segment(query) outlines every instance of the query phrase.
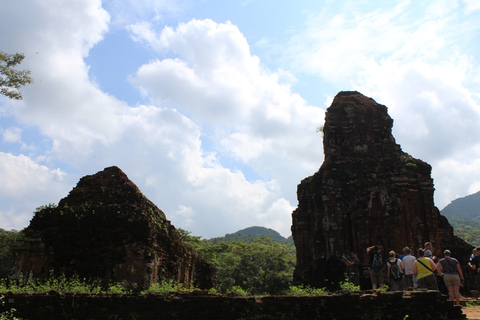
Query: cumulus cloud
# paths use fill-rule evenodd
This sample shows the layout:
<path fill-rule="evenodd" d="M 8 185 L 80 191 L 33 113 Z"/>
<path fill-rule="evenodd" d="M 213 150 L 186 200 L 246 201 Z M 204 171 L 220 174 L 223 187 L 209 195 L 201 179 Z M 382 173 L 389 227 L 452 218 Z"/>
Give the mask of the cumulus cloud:
<path fill-rule="evenodd" d="M 150 26 L 143 24 L 130 26 L 135 40 L 144 42 L 159 52 L 171 51 L 177 57 L 156 60 L 142 66 L 131 81 L 150 97 L 152 102 L 158 105 L 170 105 L 208 129 L 202 131 L 202 135 L 208 136 L 213 143 L 218 161 L 216 167 L 198 170 L 195 180 L 198 185 L 196 192 L 205 196 L 204 189 L 219 195 L 215 201 L 219 206 L 214 212 L 230 212 L 224 215 L 230 218 L 232 225 L 248 226 L 266 212 L 274 199 L 271 194 L 284 195 L 293 203 L 295 202 L 295 186 L 304 175 L 314 172 L 318 167 L 322 157 L 320 149 L 311 149 L 313 145 L 319 145 L 321 136 L 315 133 L 315 128 L 323 122 L 324 113 L 322 109 L 310 106 L 299 96 L 291 92 L 290 86 L 279 82 L 280 75 L 262 68 L 258 58 L 251 55 L 248 44 L 238 28 L 229 23 L 220 24 L 209 20 L 194 20 L 179 25 L 176 29 L 168 27 L 156 33 Z M 265 182 L 247 180 L 242 172 L 231 172 L 222 168 L 222 162 L 231 157 L 264 174 Z M 282 186 L 290 185 L 282 190 L 269 190 L 265 185 L 269 178 L 271 182 L 280 181 Z M 281 232 L 288 233 L 290 219 L 280 215 L 283 226 Z M 285 174 L 286 167 L 293 175 Z M 197 197 L 192 193 L 192 200 Z M 229 190 L 225 195 L 225 188 Z"/>
<path fill-rule="evenodd" d="M 50 169 L 23 155 L 15 156 L 4 152 L 0 152 L 0 177 L 2 177 L 2 182 L 0 185 L 0 193 L 2 196 L 2 201 L 7 205 L 2 205 L 0 209 L 0 226 L 4 229 L 21 229 L 26 226 L 25 222 L 32 218 L 33 212 L 37 207 L 51 203 L 57 203 L 60 198 L 64 196 L 64 190 L 72 183 L 66 178 L 66 173 L 59 169 Z"/>
<path fill-rule="evenodd" d="M 16 119 L 9 128 L 1 129 L 3 140 L 9 143 L 22 143 L 22 132 L 26 125 L 37 128 L 42 147 L 33 151 L 29 156 L 4 153 L 4 167 L 18 167 L 18 159 L 27 159 L 31 170 L 50 173 L 43 186 L 56 185 L 58 189 L 47 202 L 56 202 L 66 194 L 81 175 L 92 174 L 108 166 L 117 165 L 138 185 L 142 192 L 161 208 L 178 227 L 190 228 L 197 235 L 217 236 L 253 225 L 273 226 L 286 237 L 290 234 L 291 217 L 287 212 L 293 208 L 296 184 L 305 176 L 315 171 L 321 161 L 321 151 L 311 147 L 320 143 L 321 136 L 315 133 L 315 129 L 323 120 L 324 110 L 310 106 L 299 96 L 291 92 L 289 84 L 282 82 L 290 72 L 273 72 L 262 67 L 258 57 L 251 54 L 248 43 L 237 27 L 230 23 L 219 24 L 211 20 L 195 20 L 159 30 L 153 24 L 142 22 L 128 28 L 134 38 L 156 50 L 158 59 L 139 65 L 137 73 L 129 80 L 141 90 L 150 103 L 131 106 L 102 91 L 89 76 L 85 60 L 92 48 L 108 34 L 111 18 L 98 1 L 85 1 L 72 4 L 46 3 L 31 0 L 31 6 L 3 5 L 2 24 L 13 26 L 11 36 L 15 44 L 4 48 L 8 51 L 23 51 L 28 58 L 22 66 L 31 70 L 35 83 L 25 89 L 23 102 L 2 104 L 3 115 Z M 18 197 L 28 196 L 31 190 L 20 183 L 18 177 L 6 176 Z M 9 201 L 4 213 L 10 216 L 16 214 L 25 225 L 29 215 L 19 212 L 18 204 Z M 19 25 L 19 14 L 33 17 L 29 23 Z M 65 183 L 55 182 L 54 175 L 62 171 Z M 306 149 L 308 156 L 300 156 Z M 285 169 L 293 173 L 285 176 Z"/>
<path fill-rule="evenodd" d="M 160 52 L 168 48 L 180 57 L 154 61 L 141 67 L 132 82 L 150 94 L 153 101 L 158 104 L 169 103 L 183 112 L 221 132 L 223 137 L 220 143 L 243 160 L 257 158 L 262 150 L 267 153 L 273 149 L 280 153 L 286 151 L 276 147 L 276 142 L 291 146 L 285 139 L 305 141 L 299 137 L 307 137 L 307 143 L 311 142 L 315 128 L 323 121 L 324 114 L 321 109 L 309 106 L 301 97 L 291 92 L 289 85 L 279 83 L 279 74 L 271 72 L 262 68 L 257 57 L 250 55 L 248 43 L 238 29 L 230 23 L 218 24 L 210 20 L 193 20 L 184 24 L 180 24 L 176 30 L 168 27 L 156 35 L 150 28 L 130 27 L 136 39 L 146 41 Z M 239 141 L 247 142 L 258 146 L 245 152 L 248 156 L 244 156 L 244 149 L 237 146 Z"/>
<path fill-rule="evenodd" d="M 5 226 L 26 226 L 35 207 L 59 200 L 66 195 L 80 177 L 116 164 L 178 226 L 207 237 L 218 236 L 254 225 L 272 227 L 286 237 L 290 234 L 291 213 L 296 205 L 296 186 L 302 179 L 318 170 L 323 159 L 322 137 L 315 129 L 324 122 L 324 110 L 310 105 L 291 88 L 301 72 L 319 76 L 332 87 L 347 85 L 357 89 L 386 105 L 395 121 L 394 134 L 406 152 L 433 164 L 437 191 L 445 199 L 475 191 L 479 182 L 475 169 L 478 165 L 478 94 L 464 83 L 478 83 L 479 64 L 461 47 L 477 38 L 472 17 L 477 10 L 472 1 L 452 2 L 424 5 L 422 14 L 412 13 L 410 1 L 398 1 L 393 8 L 385 3 L 379 7 L 331 13 L 328 5 L 320 12 L 313 12 L 304 26 L 289 29 L 290 41 L 280 46 L 285 69 L 269 70 L 252 51 L 241 30 L 231 22 L 220 23 L 207 19 L 168 24 L 188 2 L 153 1 L 109 1 L 89 0 L 70 2 L 28 0 L 28 4 L 9 1 L 0 3 L 0 29 L 9 31 L 0 38 L 0 47 L 6 52 L 23 52 L 27 56 L 21 67 L 31 69 L 34 83 L 24 87 L 24 101 L 0 100 L 1 142 L 11 150 L 0 153 L 2 181 L 7 181 L 0 199 L 1 221 Z M 137 70 L 128 79 L 143 95 L 143 101 L 131 106 L 102 90 L 89 75 L 88 57 L 112 30 L 127 24 L 132 43 L 153 55 L 154 59 L 138 61 Z M 323 90 L 327 103 L 336 93 Z"/>
<path fill-rule="evenodd" d="M 459 194 L 464 196 L 476 189 L 478 178 L 476 174 L 467 174 L 464 179 L 458 179 L 457 170 L 448 169 L 447 162 L 462 168 L 461 172 L 470 172 L 480 157 L 478 150 L 480 145 L 478 124 L 480 119 L 478 92 L 478 76 L 473 70 L 479 70 L 479 62 L 467 53 L 479 28 L 468 15 L 475 11 L 475 6 L 469 1 L 440 1 L 413 7 L 413 2 L 400 0 L 393 8 L 380 6 L 376 10 L 354 7 L 340 13 L 327 10 L 310 16 L 304 28 L 291 37 L 289 49 L 285 51 L 284 59 L 305 72 L 317 74 L 325 80 L 340 85 L 349 82 L 351 87 L 371 97 L 388 107 L 390 116 L 394 119 L 394 136 L 403 149 L 415 157 L 432 164 L 436 188 L 436 203 L 441 209 Z M 456 179 L 462 182 L 449 183 Z"/>

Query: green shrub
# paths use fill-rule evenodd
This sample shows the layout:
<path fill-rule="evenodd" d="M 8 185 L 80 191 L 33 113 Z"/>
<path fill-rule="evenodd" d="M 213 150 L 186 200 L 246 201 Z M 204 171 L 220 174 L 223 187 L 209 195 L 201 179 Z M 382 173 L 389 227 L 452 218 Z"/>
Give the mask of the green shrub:
<path fill-rule="evenodd" d="M 180 283 L 177 283 L 172 280 L 167 280 L 169 281 L 164 281 L 160 283 L 155 283 L 150 286 L 147 290 L 141 291 L 142 294 L 166 294 L 174 292 L 190 292 L 194 290 L 194 288 L 186 288 L 184 284 Z"/>
<path fill-rule="evenodd" d="M 97 284 L 87 282 L 86 279 L 80 279 L 77 275 L 70 278 L 63 276 L 56 277 L 52 275 L 49 278 L 43 281 L 33 279 L 33 277 L 21 276 L 20 280 L 2 279 L 0 282 L 0 293 L 12 292 L 18 294 L 43 293 L 47 293 L 51 291 L 55 291 L 65 293 L 82 293 L 97 294 L 102 292 L 102 288 Z"/>
<path fill-rule="evenodd" d="M 250 295 L 248 291 L 243 289 L 242 287 L 238 286 L 233 286 L 228 290 L 227 294 L 229 295 L 238 296 L 246 296 Z"/>
<path fill-rule="evenodd" d="M 360 286 L 357 286 L 355 285 L 351 282 L 346 279 L 346 280 L 340 283 L 340 287 L 342 291 L 356 292 L 360 291 Z"/>
<path fill-rule="evenodd" d="M 321 295 L 327 295 L 328 291 L 324 288 L 313 288 L 309 286 L 300 285 L 298 286 L 290 286 L 288 290 L 284 293 L 287 295 L 298 296 Z"/>

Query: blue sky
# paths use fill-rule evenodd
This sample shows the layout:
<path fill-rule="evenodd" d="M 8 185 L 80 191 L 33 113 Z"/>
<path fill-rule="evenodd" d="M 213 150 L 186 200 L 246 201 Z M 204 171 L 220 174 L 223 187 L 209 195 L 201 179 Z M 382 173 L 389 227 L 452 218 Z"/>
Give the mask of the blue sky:
<path fill-rule="evenodd" d="M 480 3 L 474 0 L 424 1 L 283 1 L 258 0 L 230 1 L 105 1 L 8 0 L 0 2 L 0 50 L 11 53 L 22 52 L 26 57 L 21 67 L 31 70 L 34 83 L 22 89 L 24 101 L 13 101 L 0 96 L 0 211 L 0 228 L 19 229 L 27 226 L 36 207 L 57 202 L 67 195 L 82 176 L 93 174 L 113 165 L 120 167 L 148 198 L 164 211 L 174 225 L 206 238 L 224 235 L 254 225 L 273 228 L 285 236 L 290 235 L 291 213 L 297 206 L 296 186 L 302 179 L 315 173 L 323 162 L 322 137 L 315 129 L 323 124 L 325 111 L 339 90 L 357 90 L 387 106 L 394 123 L 393 134 L 404 151 L 431 164 L 435 188 L 435 203 L 441 210 L 452 200 L 480 191 L 480 31 Z"/>

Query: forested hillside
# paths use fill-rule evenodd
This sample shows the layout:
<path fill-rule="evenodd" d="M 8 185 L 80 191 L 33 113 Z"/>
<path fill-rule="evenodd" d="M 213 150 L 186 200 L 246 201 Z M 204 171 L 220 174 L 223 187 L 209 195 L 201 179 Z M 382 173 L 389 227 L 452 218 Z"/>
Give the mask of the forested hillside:
<path fill-rule="evenodd" d="M 480 245 L 480 191 L 474 194 L 454 200 L 441 211 L 441 214 L 445 216 L 454 229 L 455 234 L 474 246 Z"/>
<path fill-rule="evenodd" d="M 263 227 L 255 226 L 246 228 L 231 234 L 227 234 L 223 237 L 219 237 L 213 238 L 206 240 L 208 242 L 212 244 L 222 241 L 226 241 L 241 240 L 248 241 L 255 238 L 265 236 L 275 240 L 280 243 L 290 244 L 293 245 L 293 240 L 291 236 L 287 238 L 283 237 L 275 230 Z"/>
<path fill-rule="evenodd" d="M 456 216 L 476 220 L 480 220 L 480 192 L 476 193 L 465 197 L 459 198 L 453 201 L 443 209 L 441 210 L 441 214 L 448 217 L 452 216 Z"/>

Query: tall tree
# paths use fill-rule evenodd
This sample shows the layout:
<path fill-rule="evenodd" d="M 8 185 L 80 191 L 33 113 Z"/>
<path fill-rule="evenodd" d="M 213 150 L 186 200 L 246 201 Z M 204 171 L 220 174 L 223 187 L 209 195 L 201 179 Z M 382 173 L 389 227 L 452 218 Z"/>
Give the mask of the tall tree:
<path fill-rule="evenodd" d="M 8 231 L 0 228 L 0 279 L 8 277 L 13 266 L 13 256 L 11 247 L 12 243 L 21 237 L 22 233 L 14 230 Z"/>
<path fill-rule="evenodd" d="M 22 95 L 19 89 L 23 86 L 33 81 L 29 75 L 32 73 L 28 70 L 17 70 L 13 68 L 22 62 L 25 56 L 20 53 L 10 54 L 0 51 L 0 93 L 8 97 L 9 98 L 19 100 L 23 99 Z"/>
<path fill-rule="evenodd" d="M 234 287 L 240 287 L 251 294 L 279 294 L 285 291 L 291 284 L 293 272 L 295 264 L 295 247 L 288 244 L 282 244 L 271 238 L 265 236 L 245 241 L 240 240 L 230 241 L 222 241 L 209 246 L 207 242 L 202 241 L 203 247 L 199 247 L 198 250 L 202 257 L 213 263 L 218 270 L 217 277 L 219 284 L 219 288 L 221 292 L 227 292 Z"/>

